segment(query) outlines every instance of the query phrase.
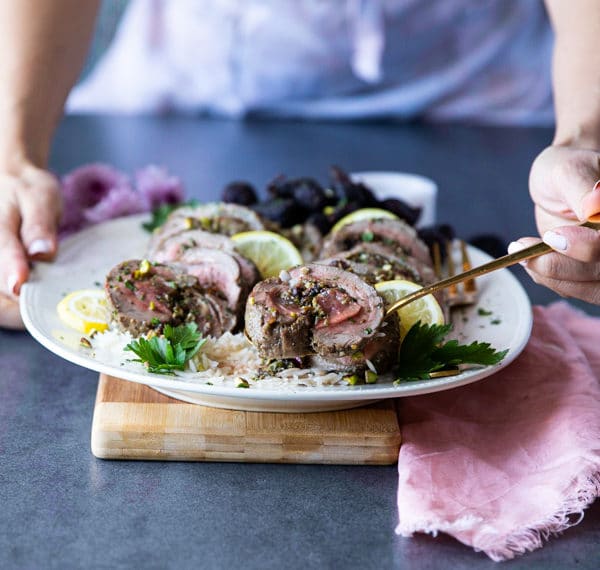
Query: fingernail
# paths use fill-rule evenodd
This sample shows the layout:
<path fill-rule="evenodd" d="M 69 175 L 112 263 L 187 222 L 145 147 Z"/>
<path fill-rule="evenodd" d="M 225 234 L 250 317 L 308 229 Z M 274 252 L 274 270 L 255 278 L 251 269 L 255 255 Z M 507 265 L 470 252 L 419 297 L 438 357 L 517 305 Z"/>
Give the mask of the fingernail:
<path fill-rule="evenodd" d="M 18 295 L 19 291 L 18 282 L 18 276 L 13 274 L 8 277 L 8 282 L 7 280 L 8 287 L 8 291 L 14 295 Z"/>
<path fill-rule="evenodd" d="M 41 239 L 35 239 L 30 245 L 28 249 L 29 256 L 33 256 L 39 254 L 46 254 L 51 252 L 52 248 L 52 244 L 49 240 Z"/>
<path fill-rule="evenodd" d="M 526 246 L 521 243 L 517 241 L 513 241 L 508 244 L 507 249 L 508 253 L 511 254 L 518 252 L 525 248 Z M 524 261 L 518 262 L 523 266 L 527 265 L 527 260 L 522 260 Z"/>
<path fill-rule="evenodd" d="M 564 251 L 566 250 L 568 245 L 567 241 L 565 237 L 561 235 L 551 231 L 546 231 L 543 236 L 543 241 L 555 250 Z"/>

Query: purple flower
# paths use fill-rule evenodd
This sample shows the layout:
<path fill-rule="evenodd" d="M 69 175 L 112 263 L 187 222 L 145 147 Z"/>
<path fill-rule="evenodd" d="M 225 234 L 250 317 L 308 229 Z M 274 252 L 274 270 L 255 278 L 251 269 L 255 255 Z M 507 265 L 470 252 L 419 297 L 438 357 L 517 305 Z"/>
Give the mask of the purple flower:
<path fill-rule="evenodd" d="M 136 172 L 135 180 L 137 189 L 145 201 L 150 211 L 163 204 L 177 204 L 183 201 L 184 197 L 184 190 L 181 180 L 177 177 L 169 174 L 165 168 L 154 165 L 150 165 Z"/>
<path fill-rule="evenodd" d="M 60 227 L 69 233 L 85 226 L 86 218 L 85 211 L 93 208 L 108 196 L 111 191 L 116 188 L 122 189 L 127 188 L 131 190 L 129 179 L 124 173 L 106 164 L 95 163 L 77 168 L 62 178 L 63 208 L 63 215 Z"/>
<path fill-rule="evenodd" d="M 93 207 L 85 209 L 83 213 L 85 220 L 92 223 L 96 223 L 122 216 L 130 215 L 143 212 L 147 210 L 146 204 L 140 199 L 140 195 L 134 191 L 127 184 L 122 186 L 111 188 L 105 196 L 96 204 Z"/>

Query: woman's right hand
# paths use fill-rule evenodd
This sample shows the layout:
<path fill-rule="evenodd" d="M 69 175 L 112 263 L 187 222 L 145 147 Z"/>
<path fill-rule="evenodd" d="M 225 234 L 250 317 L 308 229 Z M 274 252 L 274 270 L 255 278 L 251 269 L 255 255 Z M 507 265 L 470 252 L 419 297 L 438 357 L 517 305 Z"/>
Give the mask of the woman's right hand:
<path fill-rule="evenodd" d="M 34 260 L 50 260 L 55 256 L 57 248 L 57 229 L 61 210 L 60 189 L 58 180 L 49 172 L 36 166 L 26 159 L 13 161 L 0 170 L 0 327 L 17 328 L 23 327 L 18 308 L 18 297 L 21 286 L 29 277 L 29 263 Z"/>

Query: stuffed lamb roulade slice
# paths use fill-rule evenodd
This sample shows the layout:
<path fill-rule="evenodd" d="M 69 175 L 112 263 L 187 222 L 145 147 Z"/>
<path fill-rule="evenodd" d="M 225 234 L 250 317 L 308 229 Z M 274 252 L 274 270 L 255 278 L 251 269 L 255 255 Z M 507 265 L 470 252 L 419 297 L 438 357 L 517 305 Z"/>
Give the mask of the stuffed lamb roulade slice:
<path fill-rule="evenodd" d="M 155 330 L 160 330 L 166 323 L 175 326 L 194 321 L 204 335 L 219 336 L 235 326 L 235 320 L 229 313 L 226 302 L 211 294 L 206 294 L 199 284 L 198 279 L 180 268 L 165 264 L 154 264 L 147 261 L 135 259 L 122 262 L 113 268 L 106 277 L 105 291 L 112 318 L 120 330 L 130 332 L 134 337 Z"/>
<path fill-rule="evenodd" d="M 411 226 L 399 219 L 376 219 L 358 221 L 343 226 L 338 230 L 330 233 L 325 239 L 320 254 L 320 258 L 334 257 L 337 253 L 348 251 L 358 244 L 367 243 L 374 243 L 385 247 L 394 255 L 398 257 L 413 257 L 431 267 L 431 259 L 428 247 L 424 242 L 420 240 L 415 229 Z"/>
<path fill-rule="evenodd" d="M 360 355 L 361 351 L 372 339 L 377 338 L 381 330 L 384 316 L 383 300 L 372 287 L 354 274 L 335 267 L 316 264 L 311 264 L 294 268 L 276 278 L 271 278 L 258 283 L 251 292 L 246 308 L 245 317 L 246 333 L 263 357 L 283 359 L 314 354 L 325 356 L 339 357 Z"/>
<path fill-rule="evenodd" d="M 350 251 L 336 253 L 333 257 L 318 260 L 316 263 L 335 266 L 359 275 L 363 280 L 372 285 L 379 282 L 402 279 L 407 280 L 423 285 L 434 282 L 435 276 L 433 269 L 427 264 L 422 261 L 410 256 L 400 257 L 391 252 L 389 248 L 376 243 L 363 243 L 355 245 Z"/>
<path fill-rule="evenodd" d="M 208 203 L 203 205 L 182 207 L 175 210 L 171 213 L 163 225 L 158 228 L 153 234 L 150 243 L 149 250 L 151 254 L 160 249 L 162 242 L 171 237 L 190 230 L 200 230 L 213 234 L 219 234 L 225 236 L 230 236 L 240 232 L 254 230 L 264 230 L 265 226 L 261 218 L 252 210 L 240 205 L 224 203 Z"/>

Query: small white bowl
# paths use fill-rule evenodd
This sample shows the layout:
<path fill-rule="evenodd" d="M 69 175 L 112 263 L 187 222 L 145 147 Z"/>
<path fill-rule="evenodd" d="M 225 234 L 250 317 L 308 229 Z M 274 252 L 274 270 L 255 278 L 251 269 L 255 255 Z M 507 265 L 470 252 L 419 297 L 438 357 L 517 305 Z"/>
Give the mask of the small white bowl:
<path fill-rule="evenodd" d="M 367 171 L 349 173 L 352 180 L 363 183 L 372 189 L 378 199 L 396 198 L 404 201 L 411 206 L 421 208 L 421 214 L 416 224 L 417 227 L 427 226 L 435 223 L 436 218 L 437 184 L 432 180 L 423 176 L 409 173 L 387 171 Z"/>

